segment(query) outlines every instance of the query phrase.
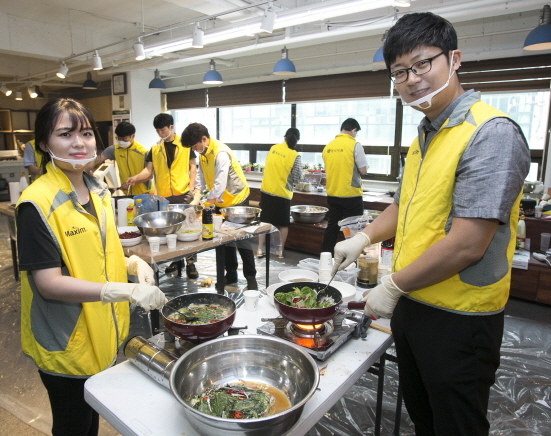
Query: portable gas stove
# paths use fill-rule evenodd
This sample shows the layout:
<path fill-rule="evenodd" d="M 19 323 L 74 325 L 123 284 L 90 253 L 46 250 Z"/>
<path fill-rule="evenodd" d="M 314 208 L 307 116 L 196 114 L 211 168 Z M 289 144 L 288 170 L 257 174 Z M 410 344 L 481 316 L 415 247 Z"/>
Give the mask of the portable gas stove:
<path fill-rule="evenodd" d="M 280 338 L 294 343 L 305 348 L 308 353 L 318 360 L 323 361 L 333 354 L 336 350 L 350 338 L 366 338 L 368 328 L 371 323 L 371 318 L 348 311 L 345 313 L 339 313 L 331 320 L 319 325 L 307 325 L 295 324 L 281 317 L 275 318 L 265 318 L 261 319 L 268 322 L 257 328 L 257 333 L 264 335 Z"/>

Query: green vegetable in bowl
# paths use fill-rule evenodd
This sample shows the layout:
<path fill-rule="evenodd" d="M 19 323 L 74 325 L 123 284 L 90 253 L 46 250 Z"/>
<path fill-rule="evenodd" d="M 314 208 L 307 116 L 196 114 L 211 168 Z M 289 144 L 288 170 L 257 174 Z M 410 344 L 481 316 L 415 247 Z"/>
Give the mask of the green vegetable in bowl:
<path fill-rule="evenodd" d="M 329 307 L 335 304 L 333 298 L 323 298 L 323 300 L 319 302 L 317 300 L 317 293 L 311 288 L 306 286 L 301 288 L 295 287 L 293 291 L 285 293 L 281 292 L 275 294 L 274 298 L 282 304 L 293 307 L 311 309 Z"/>

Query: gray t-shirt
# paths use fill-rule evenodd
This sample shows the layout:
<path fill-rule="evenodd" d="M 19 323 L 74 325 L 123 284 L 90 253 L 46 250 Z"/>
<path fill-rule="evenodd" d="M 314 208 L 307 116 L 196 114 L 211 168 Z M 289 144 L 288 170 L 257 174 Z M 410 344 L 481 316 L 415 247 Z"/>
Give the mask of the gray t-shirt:
<path fill-rule="evenodd" d="M 498 118 L 489 121 L 483 126 L 462 155 L 457 166 L 451 217 L 497 219 L 503 223 L 508 222 L 511 209 L 519 193 L 530 167 L 530 154 L 523 136 L 511 120 L 504 118 Z M 460 113 L 480 99 L 480 93 L 470 90 L 461 95 L 432 122 L 425 117 L 418 126 L 419 143 L 424 156 L 433 137 L 457 108 Z M 394 201 L 399 205 L 400 195 L 400 186 L 394 196 Z"/>
<path fill-rule="evenodd" d="M 114 145 L 110 145 L 102 152 L 102 156 L 106 158 L 107 159 L 115 161 L 115 157 L 114 150 L 115 150 Z"/>

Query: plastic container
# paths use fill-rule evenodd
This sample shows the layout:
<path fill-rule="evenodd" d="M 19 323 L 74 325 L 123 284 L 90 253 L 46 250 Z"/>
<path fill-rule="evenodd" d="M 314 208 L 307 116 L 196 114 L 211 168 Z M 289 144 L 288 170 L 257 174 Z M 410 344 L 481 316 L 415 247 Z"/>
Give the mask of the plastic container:
<path fill-rule="evenodd" d="M 210 207 L 210 203 L 204 203 L 204 208 L 202 214 L 202 239 L 207 241 L 212 240 L 214 235 L 213 212 Z"/>
<path fill-rule="evenodd" d="M 364 214 L 360 216 L 355 216 L 346 218 L 338 222 L 345 239 L 347 239 L 355 235 L 359 231 L 363 230 L 370 221 L 371 217 L 364 210 Z"/>

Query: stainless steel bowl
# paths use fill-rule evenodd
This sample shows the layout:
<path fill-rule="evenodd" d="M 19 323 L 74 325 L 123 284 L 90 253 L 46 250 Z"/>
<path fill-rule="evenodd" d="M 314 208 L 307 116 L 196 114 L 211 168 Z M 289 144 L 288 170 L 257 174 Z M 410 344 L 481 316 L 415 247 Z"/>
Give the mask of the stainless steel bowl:
<path fill-rule="evenodd" d="M 199 216 L 201 215 L 203 208 L 203 207 L 199 205 L 181 204 L 168 204 L 167 207 L 166 211 L 175 211 L 183 213 L 186 209 L 194 208 L 196 215 Z"/>
<path fill-rule="evenodd" d="M 234 223 L 243 224 L 248 224 L 252 222 L 257 218 L 261 211 L 260 208 L 245 206 L 236 206 L 232 207 L 226 207 L 220 209 L 220 213 L 223 215 L 224 219 Z"/>
<path fill-rule="evenodd" d="M 140 215 L 134 218 L 134 225 L 137 226 L 141 233 L 147 236 L 165 236 L 177 232 L 185 220 L 185 216 L 183 213 L 174 211 L 157 211 L 155 212 L 151 212 Z"/>
<path fill-rule="evenodd" d="M 224 337 L 210 341 L 195 347 L 179 358 L 170 374 L 170 384 L 173 394 L 184 407 L 185 415 L 193 427 L 202 435 L 233 436 L 239 435 L 256 436 L 280 436 L 293 426 L 300 416 L 304 405 L 314 393 L 319 383 L 319 370 L 313 358 L 301 348 L 282 339 L 255 335 L 238 335 Z M 188 403 L 189 399 L 202 393 L 212 387 L 240 381 L 254 382 L 269 385 L 283 392 L 290 400 L 291 408 L 277 414 L 255 419 L 226 419 L 205 414 L 194 409 Z"/>
<path fill-rule="evenodd" d="M 290 208 L 292 217 L 295 222 L 306 223 L 320 223 L 325 218 L 328 208 L 318 206 L 308 205 L 297 205 Z"/>

